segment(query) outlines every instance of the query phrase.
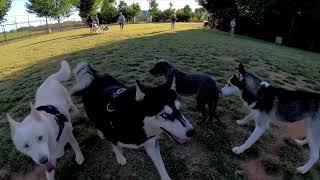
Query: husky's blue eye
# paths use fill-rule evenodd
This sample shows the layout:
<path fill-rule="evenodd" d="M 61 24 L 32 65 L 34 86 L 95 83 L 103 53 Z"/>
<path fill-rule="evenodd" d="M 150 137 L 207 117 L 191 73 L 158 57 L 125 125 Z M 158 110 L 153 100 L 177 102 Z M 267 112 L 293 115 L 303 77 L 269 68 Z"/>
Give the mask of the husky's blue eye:
<path fill-rule="evenodd" d="M 26 149 L 28 149 L 30 146 L 27 144 L 26 143 L 23 147 Z"/>
<path fill-rule="evenodd" d="M 166 113 L 162 113 L 161 116 L 166 119 L 168 116 L 168 114 Z"/>

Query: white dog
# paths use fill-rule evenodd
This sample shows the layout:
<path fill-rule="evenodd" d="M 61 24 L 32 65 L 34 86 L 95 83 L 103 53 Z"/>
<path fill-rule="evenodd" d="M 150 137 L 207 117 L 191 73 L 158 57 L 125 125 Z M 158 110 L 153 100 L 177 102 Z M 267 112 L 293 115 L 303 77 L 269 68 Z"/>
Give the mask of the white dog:
<path fill-rule="evenodd" d="M 17 149 L 24 154 L 32 158 L 37 164 L 41 164 L 45 167 L 47 179 L 52 180 L 54 179 L 54 172 L 56 164 L 56 160 L 64 155 L 64 148 L 67 143 L 70 144 L 76 155 L 76 161 L 78 164 L 82 164 L 84 160 L 82 153 L 76 140 L 72 133 L 73 128 L 70 120 L 71 118 L 69 112 L 70 108 L 73 113 L 78 113 L 78 110 L 72 102 L 67 90 L 61 83 L 70 79 L 71 75 L 70 67 L 66 61 L 61 61 L 61 69 L 57 73 L 52 75 L 48 78 L 45 81 L 38 89 L 36 93 L 35 106 L 31 104 L 31 113 L 21 122 L 14 121 L 8 114 L 7 116 L 10 126 L 12 139 Z"/>

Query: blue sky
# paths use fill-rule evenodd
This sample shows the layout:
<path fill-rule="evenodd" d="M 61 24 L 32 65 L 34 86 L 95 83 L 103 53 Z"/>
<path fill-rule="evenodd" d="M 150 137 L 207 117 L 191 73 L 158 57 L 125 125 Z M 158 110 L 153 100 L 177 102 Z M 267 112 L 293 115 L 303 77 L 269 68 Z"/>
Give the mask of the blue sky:
<path fill-rule="evenodd" d="M 7 21 L 6 23 L 11 23 L 15 21 L 20 22 L 24 22 L 28 21 L 28 15 L 29 15 L 29 20 L 31 21 L 39 19 L 35 16 L 36 15 L 30 14 L 28 14 L 26 10 L 25 7 L 27 0 L 13 0 L 12 5 L 12 6 L 6 17 Z M 158 5 L 159 3 L 159 8 L 162 10 L 169 8 L 169 4 L 171 1 L 176 9 L 182 8 L 186 5 L 189 4 L 192 9 L 199 8 L 198 3 L 194 0 L 157 0 Z M 146 10 L 148 9 L 148 5 L 147 0 L 125 0 L 126 4 L 139 3 L 140 5 L 142 10 Z M 78 19 L 79 18 L 77 14 L 79 13 L 75 12 L 70 18 L 74 18 Z M 116 1 L 119 2 L 119 0 Z"/>

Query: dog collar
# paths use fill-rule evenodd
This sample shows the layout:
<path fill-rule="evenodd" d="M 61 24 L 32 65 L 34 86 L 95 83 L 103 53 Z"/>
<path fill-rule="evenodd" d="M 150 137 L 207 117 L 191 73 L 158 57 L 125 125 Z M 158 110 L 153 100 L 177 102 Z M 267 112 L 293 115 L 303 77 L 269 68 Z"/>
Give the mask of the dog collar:
<path fill-rule="evenodd" d="M 55 117 L 56 122 L 59 128 L 59 130 L 56 140 L 58 142 L 62 134 L 62 132 L 64 128 L 64 123 L 67 122 L 68 122 L 68 120 L 65 115 L 62 114 L 55 106 L 51 105 L 48 105 L 44 106 L 40 106 L 36 108 L 39 111 L 43 111 L 50 114 L 54 115 Z"/>

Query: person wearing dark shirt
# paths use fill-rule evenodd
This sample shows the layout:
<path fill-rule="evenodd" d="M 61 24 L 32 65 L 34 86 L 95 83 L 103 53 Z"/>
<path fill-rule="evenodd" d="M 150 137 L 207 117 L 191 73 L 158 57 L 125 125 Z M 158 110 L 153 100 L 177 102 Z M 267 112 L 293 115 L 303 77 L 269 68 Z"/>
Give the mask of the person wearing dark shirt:
<path fill-rule="evenodd" d="M 173 16 L 171 18 L 171 31 L 174 31 L 175 29 L 176 18 L 177 17 Z"/>

